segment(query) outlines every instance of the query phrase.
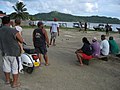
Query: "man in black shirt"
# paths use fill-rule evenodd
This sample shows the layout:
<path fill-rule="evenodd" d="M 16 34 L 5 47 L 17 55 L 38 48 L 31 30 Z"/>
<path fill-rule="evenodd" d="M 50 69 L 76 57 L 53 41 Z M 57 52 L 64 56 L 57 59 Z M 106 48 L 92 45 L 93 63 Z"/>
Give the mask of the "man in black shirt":
<path fill-rule="evenodd" d="M 75 52 L 77 57 L 79 61 L 81 66 L 83 65 L 83 61 L 82 63 L 83 59 L 85 60 L 89 60 L 93 57 L 92 56 L 93 51 L 91 45 L 85 36 L 82 40 L 84 44 L 81 49 L 79 49 Z"/>
<path fill-rule="evenodd" d="M 37 26 L 38 24 L 38 28 L 33 31 L 33 43 L 36 51 L 38 55 L 40 62 L 40 66 L 41 64 L 41 57 L 42 59 L 41 55 L 42 53 L 45 60 L 45 64 L 47 67 L 48 63 L 48 59 L 47 52 L 46 43 L 49 48 L 49 41 L 48 36 L 46 31 L 43 27 L 43 23 L 42 22 L 38 22 Z"/>

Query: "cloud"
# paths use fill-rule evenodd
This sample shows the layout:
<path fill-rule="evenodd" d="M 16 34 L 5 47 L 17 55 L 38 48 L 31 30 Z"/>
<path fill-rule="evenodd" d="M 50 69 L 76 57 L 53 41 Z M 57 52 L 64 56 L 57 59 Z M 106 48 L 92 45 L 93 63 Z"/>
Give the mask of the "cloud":
<path fill-rule="evenodd" d="M 21 1 L 25 4 L 27 9 L 30 14 L 42 13 L 44 13 L 42 12 L 47 13 L 51 11 L 57 11 L 65 13 L 67 13 L 80 16 L 86 15 L 84 16 L 99 15 L 106 16 L 119 17 L 120 15 L 120 8 L 119 10 L 120 6 L 120 0 L 3 0 L 1 1 L 5 3 L 5 4 L 1 6 L 0 5 L 0 9 L 1 7 L 3 11 L 4 10 L 8 13 L 12 12 L 13 10 L 13 8 L 11 7 L 13 4 L 14 6 L 17 1 Z M 9 8 L 9 10 L 5 10 L 4 8 Z"/>
<path fill-rule="evenodd" d="M 86 12 L 91 12 L 89 13 L 94 12 L 98 11 L 98 4 L 96 3 L 87 3 L 85 4 L 86 8 Z"/>

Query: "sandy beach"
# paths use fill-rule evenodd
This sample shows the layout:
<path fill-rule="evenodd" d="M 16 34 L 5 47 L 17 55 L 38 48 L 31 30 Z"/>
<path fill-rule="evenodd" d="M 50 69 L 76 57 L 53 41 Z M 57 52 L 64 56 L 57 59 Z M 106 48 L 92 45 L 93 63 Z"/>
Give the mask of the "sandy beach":
<path fill-rule="evenodd" d="M 87 33 L 79 32 L 76 30 L 60 30 L 60 35 L 61 36 L 57 37 L 56 46 L 50 46 L 48 49 L 49 62 L 50 64 L 49 66 L 45 66 L 44 64 L 44 60 L 42 60 L 42 66 L 38 68 L 35 68 L 34 72 L 31 74 L 23 73 L 25 74 L 20 74 L 20 78 L 21 86 L 17 88 L 14 89 L 9 86 L 4 84 L 5 83 L 5 79 L 4 74 L 2 71 L 2 60 L 0 55 L 0 90 L 120 90 L 120 58 L 118 58 L 111 56 L 108 61 L 104 61 L 96 59 L 94 59 L 90 61 L 90 65 L 85 65 L 81 67 L 77 61 L 77 59 L 74 52 L 82 46 L 82 42 L 81 40 L 83 36 L 87 37 L 90 41 L 91 43 L 91 39 L 95 36 L 97 37 L 100 42 L 100 35 L 105 34 L 105 32 L 88 31 Z M 23 37 L 28 45 L 28 47 L 33 48 L 32 41 L 32 34 L 33 30 L 31 29 L 23 29 Z M 110 35 L 114 36 L 115 39 L 119 45 L 120 47 L 120 35 L 117 33 L 110 33 Z M 48 33 L 48 34 L 50 38 L 50 34 L 48 30 L 47 29 Z"/>

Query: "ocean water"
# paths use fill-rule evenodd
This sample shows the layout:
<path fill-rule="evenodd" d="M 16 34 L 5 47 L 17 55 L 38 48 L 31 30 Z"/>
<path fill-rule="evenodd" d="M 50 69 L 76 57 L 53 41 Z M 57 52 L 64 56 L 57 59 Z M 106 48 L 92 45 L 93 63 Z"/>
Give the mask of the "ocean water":
<path fill-rule="evenodd" d="M 80 23 L 78 22 L 66 22 L 58 21 L 59 25 L 63 27 L 73 28 L 74 23 Z M 87 23 L 87 28 L 95 30 L 94 29 L 93 27 L 95 26 L 99 26 L 97 25 L 102 24 L 106 25 L 106 23 Z M 115 28 L 120 28 L 120 24 L 108 24 L 111 25 L 113 31 L 119 31 Z M 50 25 L 54 22 L 52 21 L 41 21 L 45 24 L 43 25 L 50 26 L 52 26 Z M 37 23 L 40 21 L 34 21 L 34 24 L 37 25 Z M 81 23 L 84 24 L 84 22 Z"/>
<path fill-rule="evenodd" d="M 59 22 L 58 20 L 59 25 L 63 26 L 61 27 L 66 27 L 73 28 L 73 23 L 79 23 L 77 22 Z M 102 24 L 107 25 L 104 23 L 87 23 L 87 27 L 90 29 L 95 29 L 92 27 L 97 26 L 100 24 Z M 113 31 L 119 31 L 115 28 L 120 28 L 120 24 L 108 24 L 111 25 Z M 46 26 L 50 26 L 53 21 L 43 21 L 43 22 Z"/>

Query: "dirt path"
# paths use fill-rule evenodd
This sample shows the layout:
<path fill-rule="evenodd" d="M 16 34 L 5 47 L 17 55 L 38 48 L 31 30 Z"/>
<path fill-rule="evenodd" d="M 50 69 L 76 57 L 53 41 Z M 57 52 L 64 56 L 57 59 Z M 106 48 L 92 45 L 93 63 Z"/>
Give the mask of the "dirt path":
<path fill-rule="evenodd" d="M 28 73 L 22 74 L 20 74 L 20 82 L 22 83 L 21 87 L 14 89 L 13 89 L 9 86 L 6 86 L 4 83 L 4 76 L 1 69 L 0 70 L 0 90 L 116 90 L 120 90 L 120 65 L 120 59 L 117 59 L 109 58 L 109 61 L 91 60 L 90 65 L 88 66 L 84 65 L 83 67 L 80 67 L 77 61 L 77 59 L 74 53 L 76 49 L 81 47 L 82 43 L 81 42 L 81 38 L 85 36 L 89 38 L 90 41 L 92 37 L 97 36 L 99 39 L 101 34 L 104 34 L 104 32 L 93 32 L 91 31 L 86 34 L 86 33 L 79 32 L 75 31 L 62 31 L 61 30 L 60 35 L 57 39 L 57 46 L 50 46 L 50 48 L 48 48 L 48 54 L 49 58 L 50 66 L 45 66 L 44 64 L 44 60 L 42 65 L 40 68 L 36 68 L 34 72 L 31 74 L 26 74 Z M 31 47 L 32 43 L 32 39 L 31 34 L 32 36 L 32 30 L 25 29 L 23 33 L 23 36 L 27 43 Z M 116 34 L 112 33 L 112 34 L 118 42 L 120 42 L 118 34 Z M 2 66 L 1 61 L 3 60 L 0 60 L 0 66 Z"/>

